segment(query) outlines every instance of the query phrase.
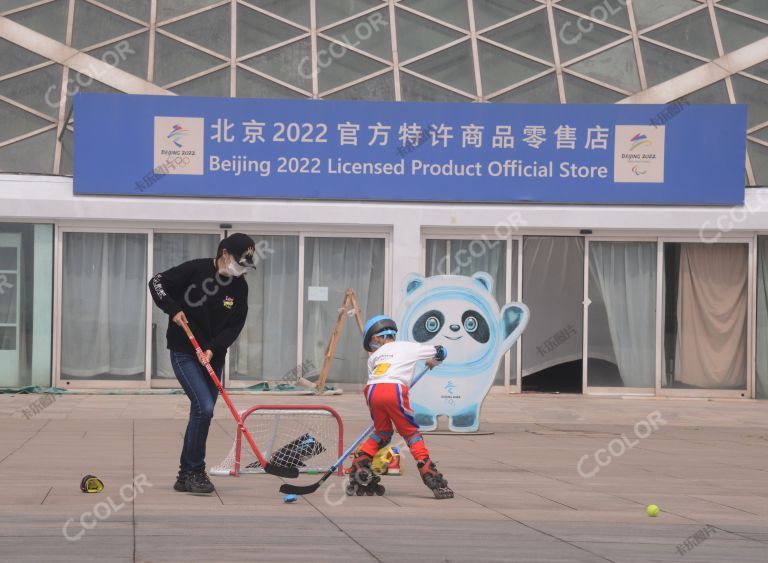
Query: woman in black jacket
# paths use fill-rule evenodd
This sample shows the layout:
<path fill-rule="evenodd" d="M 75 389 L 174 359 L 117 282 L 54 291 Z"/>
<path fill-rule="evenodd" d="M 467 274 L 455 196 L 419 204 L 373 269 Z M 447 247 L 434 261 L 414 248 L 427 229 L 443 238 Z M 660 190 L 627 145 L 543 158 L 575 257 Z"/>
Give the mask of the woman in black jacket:
<path fill-rule="evenodd" d="M 236 233 L 221 241 L 215 258 L 191 260 L 156 275 L 149 281 L 149 289 L 154 301 L 174 322 L 168 324 L 167 343 L 174 372 L 191 403 L 190 414 L 180 459 L 180 467 L 174 489 L 181 492 L 210 493 L 215 490 L 205 471 L 205 457 L 207 436 L 218 393 L 216 386 L 198 359 L 190 342 L 181 326 L 187 322 L 220 380 L 228 347 L 235 341 L 244 326 L 248 310 L 248 287 L 243 275 L 249 267 L 253 267 L 254 241 L 246 234 Z"/>

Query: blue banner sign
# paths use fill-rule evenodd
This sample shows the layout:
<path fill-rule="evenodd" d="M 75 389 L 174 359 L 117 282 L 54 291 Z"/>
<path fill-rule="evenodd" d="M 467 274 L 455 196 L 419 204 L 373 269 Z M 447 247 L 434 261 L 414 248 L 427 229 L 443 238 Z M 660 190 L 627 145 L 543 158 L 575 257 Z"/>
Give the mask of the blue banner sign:
<path fill-rule="evenodd" d="M 76 194 L 402 201 L 710 205 L 736 205 L 744 203 L 746 132 L 746 105 L 721 105 L 537 105 L 279 100 L 97 94 L 78 94 L 75 101 L 75 143 L 74 188 Z"/>

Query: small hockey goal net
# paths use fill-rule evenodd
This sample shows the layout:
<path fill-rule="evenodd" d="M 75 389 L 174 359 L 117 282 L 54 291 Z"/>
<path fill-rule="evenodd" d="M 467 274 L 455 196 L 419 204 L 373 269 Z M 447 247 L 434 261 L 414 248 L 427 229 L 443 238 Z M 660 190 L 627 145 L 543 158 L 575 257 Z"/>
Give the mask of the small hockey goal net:
<path fill-rule="evenodd" d="M 326 472 L 343 453 L 343 425 L 340 417 L 334 409 L 321 405 L 257 405 L 240 413 L 244 424 L 266 461 L 277 466 L 298 468 L 300 472 Z M 212 475 L 237 475 L 252 473 L 265 473 L 239 426 L 232 447 L 223 461 L 209 470 Z"/>

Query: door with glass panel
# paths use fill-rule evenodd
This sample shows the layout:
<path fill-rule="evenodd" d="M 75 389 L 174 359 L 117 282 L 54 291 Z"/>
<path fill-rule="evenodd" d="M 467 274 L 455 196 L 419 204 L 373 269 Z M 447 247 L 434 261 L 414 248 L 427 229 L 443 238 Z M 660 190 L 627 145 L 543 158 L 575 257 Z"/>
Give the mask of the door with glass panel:
<path fill-rule="evenodd" d="M 321 369 L 329 339 L 337 321 L 347 287 L 353 289 L 364 319 L 386 312 L 385 292 L 387 271 L 386 264 L 386 239 L 382 237 L 323 236 L 307 234 L 301 237 L 302 291 L 300 318 L 302 335 L 300 356 L 294 369 L 316 371 Z M 368 355 L 361 346 L 361 334 L 354 317 L 350 316 L 346 320 L 333 357 L 328 378 L 330 383 L 364 384 L 368 378 L 366 364 Z"/>
<path fill-rule="evenodd" d="M 258 234 L 248 233 L 254 240 L 256 249 L 254 259 L 256 270 L 248 271 L 246 278 L 249 287 L 248 300 L 249 309 L 245 326 L 235 343 L 230 347 L 226 380 L 229 387 L 247 387 L 264 382 L 293 381 L 300 375 L 306 375 L 297 365 L 301 364 L 297 359 L 297 328 L 299 305 L 299 236 L 295 234 Z"/>
<path fill-rule="evenodd" d="M 0 362 L 1 370 L 10 374 L 15 374 L 19 371 L 20 357 L 20 336 L 19 332 L 20 316 L 20 291 L 21 235 L 14 233 L 0 233 Z"/>
<path fill-rule="evenodd" d="M 149 341 L 146 321 L 151 315 L 147 288 L 148 274 L 148 249 L 149 231 L 128 231 L 118 232 L 95 229 L 61 228 L 57 256 L 57 270 L 59 274 L 58 302 L 60 309 L 58 328 L 59 337 L 56 360 L 57 384 L 64 387 L 144 387 L 148 386 Z"/>
<path fill-rule="evenodd" d="M 657 393 L 675 396 L 710 396 L 751 397 L 753 373 L 750 313 L 753 309 L 754 297 L 754 261 L 750 259 L 752 239 L 722 239 L 716 243 L 671 239 L 662 239 L 657 265 L 662 271 L 658 300 L 660 304 L 660 335 L 661 363 L 656 387 Z"/>
<path fill-rule="evenodd" d="M 588 237 L 586 249 L 584 311 L 586 333 L 584 363 L 584 391 L 593 394 L 655 394 L 657 324 L 656 320 L 657 300 L 657 244 L 655 240 L 623 240 Z"/>
<path fill-rule="evenodd" d="M 217 231 L 208 233 L 194 232 L 157 232 L 153 233 L 152 256 L 153 267 L 149 277 L 193 259 L 208 258 L 212 260 L 215 256 L 223 231 Z M 169 352 L 166 348 L 166 333 L 170 318 L 152 301 L 151 306 L 152 311 L 151 316 L 150 336 L 151 340 L 151 385 L 157 388 L 180 387 L 171 365 Z"/>
<path fill-rule="evenodd" d="M 583 389 L 583 330 L 584 270 L 585 242 L 583 237 L 565 236 L 524 236 L 523 240 L 522 259 L 522 301 L 530 308 L 531 319 L 520 340 L 522 351 L 522 391 L 558 393 L 581 393 Z"/>
<path fill-rule="evenodd" d="M 460 238 L 456 237 L 449 238 L 430 235 L 425 241 L 425 276 L 446 275 L 454 275 L 471 276 L 478 272 L 486 272 L 493 278 L 492 292 L 500 308 L 509 301 L 518 301 L 518 257 L 519 239 L 494 239 L 484 236 Z M 517 343 L 505 356 L 504 361 L 500 363 L 493 385 L 505 385 L 510 392 L 519 392 L 518 379 L 518 348 Z"/>

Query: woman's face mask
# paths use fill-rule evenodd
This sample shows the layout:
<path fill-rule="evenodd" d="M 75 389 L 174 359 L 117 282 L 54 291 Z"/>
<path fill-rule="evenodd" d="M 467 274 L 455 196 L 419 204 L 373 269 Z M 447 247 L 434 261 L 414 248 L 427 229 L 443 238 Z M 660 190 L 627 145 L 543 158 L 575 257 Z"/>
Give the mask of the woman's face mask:
<path fill-rule="evenodd" d="M 227 263 L 226 269 L 228 274 L 235 277 L 239 277 L 243 275 L 247 271 L 245 267 L 239 264 L 230 256 L 230 257 Z"/>

